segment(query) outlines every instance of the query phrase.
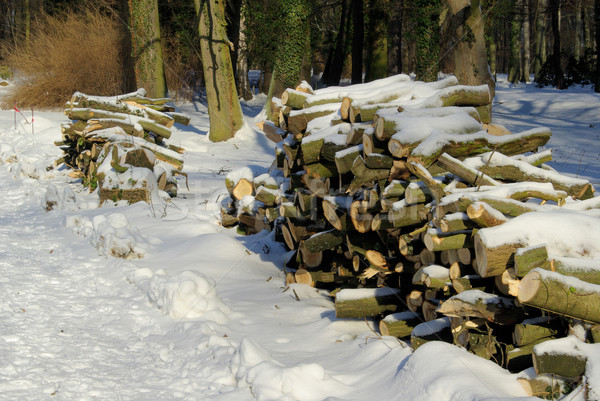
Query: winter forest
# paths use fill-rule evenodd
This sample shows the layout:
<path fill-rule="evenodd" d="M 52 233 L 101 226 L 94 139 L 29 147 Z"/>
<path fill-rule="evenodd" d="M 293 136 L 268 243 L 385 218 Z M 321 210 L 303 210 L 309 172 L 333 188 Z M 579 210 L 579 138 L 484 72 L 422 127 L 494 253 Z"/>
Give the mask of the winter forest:
<path fill-rule="evenodd" d="M 0 0 L 0 400 L 368 401 L 378 399 L 409 401 L 462 401 L 521 400 L 600 401 L 600 200 L 595 191 L 600 185 L 600 0 Z"/>

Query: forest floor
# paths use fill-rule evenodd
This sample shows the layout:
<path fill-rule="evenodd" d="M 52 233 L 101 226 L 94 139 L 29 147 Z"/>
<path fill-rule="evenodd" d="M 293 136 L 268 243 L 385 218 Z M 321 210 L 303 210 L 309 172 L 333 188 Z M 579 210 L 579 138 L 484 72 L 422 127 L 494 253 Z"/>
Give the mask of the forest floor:
<path fill-rule="evenodd" d="M 332 301 L 324 292 L 298 284 L 285 288 L 283 267 L 286 251 L 267 232 L 245 237 L 219 225 L 219 201 L 226 192 L 223 179 L 228 171 L 247 165 L 269 167 L 274 157 L 274 146 L 254 128 L 265 98 L 258 98 L 244 105 L 247 126 L 228 142 L 212 144 L 206 136 L 209 124 L 205 104 L 181 104 L 181 109 L 193 118 L 190 127 L 178 126 L 170 142 L 186 148 L 184 169 L 189 178 L 179 180 L 180 193 L 171 202 L 97 207 L 98 195 L 87 191 L 62 168 L 49 168 L 62 152 L 52 142 L 60 139 L 60 124 L 68 120 L 61 112 L 36 112 L 31 126 L 31 111 L 0 111 L 0 362 L 0 400 L 284 400 L 366 400 L 383 399 L 417 401 L 527 399 L 514 374 L 451 345 L 432 341 L 413 352 L 407 343 L 378 335 L 373 321 L 336 319 Z M 587 87 L 560 91 L 550 88 L 539 89 L 530 84 L 512 85 L 499 80 L 494 103 L 494 121 L 517 133 L 531 127 L 548 126 L 554 134 L 546 147 L 554 150 L 553 168 L 570 175 L 586 178 L 600 189 L 600 96 Z M 128 245 L 142 257 L 127 260 L 111 257 L 111 248 Z M 44 209 L 50 193 L 58 200 L 55 208 L 48 212 Z M 570 394 L 563 400 L 581 400 L 581 394 Z"/>

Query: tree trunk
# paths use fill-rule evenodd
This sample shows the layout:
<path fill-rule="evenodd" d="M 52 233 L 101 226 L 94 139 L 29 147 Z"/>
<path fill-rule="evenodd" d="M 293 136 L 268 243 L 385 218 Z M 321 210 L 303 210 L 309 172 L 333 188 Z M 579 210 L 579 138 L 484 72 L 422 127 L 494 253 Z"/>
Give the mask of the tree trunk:
<path fill-rule="evenodd" d="M 545 32 L 546 28 L 546 22 L 547 0 L 537 0 L 536 16 L 535 23 L 535 44 L 534 67 L 533 67 L 535 76 L 537 77 L 542 66 L 546 60 L 546 36 Z"/>
<path fill-rule="evenodd" d="M 560 14 L 560 0 L 550 0 L 551 19 L 552 27 L 553 45 L 552 64 L 554 76 L 554 84 L 557 89 L 566 89 L 567 87 L 563 73 L 561 63 L 561 53 Z"/>
<path fill-rule="evenodd" d="M 363 0 L 352 0 L 352 13 L 353 27 L 352 50 L 352 73 L 351 84 L 357 84 L 362 83 L 363 63 L 364 23 Z"/>
<path fill-rule="evenodd" d="M 347 37 L 346 29 L 350 6 L 350 0 L 342 0 L 341 5 L 341 13 L 339 27 L 333 56 L 330 65 L 326 69 L 327 74 L 323 78 L 324 83 L 328 86 L 335 86 L 339 85 L 346 56 L 346 35 Z"/>
<path fill-rule="evenodd" d="M 402 51 L 401 47 L 402 33 L 402 18 L 403 0 L 393 1 L 393 6 L 391 12 L 391 21 L 389 25 L 389 30 L 388 34 L 390 40 L 388 44 L 388 75 L 390 76 L 402 73 Z"/>
<path fill-rule="evenodd" d="M 595 27 L 596 49 L 596 57 L 595 80 L 595 92 L 600 94 L 600 0 L 595 0 L 594 5 L 594 19 Z"/>
<path fill-rule="evenodd" d="M 486 45 L 484 34 L 484 23 L 482 18 L 480 0 L 472 0 L 470 4 L 454 14 L 450 16 L 448 21 L 452 36 L 451 40 L 455 43 L 454 58 L 454 73 L 462 85 L 475 85 L 488 84 L 492 99 L 494 96 L 495 82 L 491 74 L 487 60 Z M 450 10 L 449 14 L 452 14 L 452 10 L 460 7 L 456 4 L 459 0 L 446 0 L 449 4 Z"/>
<path fill-rule="evenodd" d="M 529 15 L 530 11 L 529 0 L 522 0 L 522 33 L 523 37 L 522 52 L 522 63 L 521 76 L 520 81 L 526 83 L 530 82 L 530 65 L 531 61 L 530 42 L 530 28 Z"/>
<path fill-rule="evenodd" d="M 440 2 L 437 0 L 419 0 L 415 2 L 415 9 L 412 16 L 408 17 L 414 19 L 416 26 L 415 34 L 416 46 L 415 53 L 416 65 L 415 67 L 416 79 L 428 82 L 436 81 L 439 70 L 439 57 L 440 53 L 439 36 L 439 26 Z"/>
<path fill-rule="evenodd" d="M 239 30 L 237 40 L 237 47 L 236 51 L 237 55 L 236 62 L 236 73 L 237 81 L 236 79 L 238 93 L 244 100 L 248 100 L 252 99 L 253 95 L 251 91 L 248 76 L 248 45 L 245 32 L 246 30 L 246 0 L 240 0 L 239 23 Z"/>
<path fill-rule="evenodd" d="M 520 11 L 520 2 L 525 0 L 518 0 L 519 2 L 516 7 L 516 11 L 512 14 L 512 20 L 510 23 L 510 45 L 509 50 L 510 52 L 509 57 L 508 80 L 511 83 L 516 83 L 519 81 L 520 73 L 521 48 L 520 37 L 521 30 Z"/>
<path fill-rule="evenodd" d="M 158 98 L 167 97 L 167 93 L 166 80 L 164 71 L 158 8 L 158 0 L 129 0 L 129 7 L 131 22 L 132 52 L 134 59 L 134 68 L 136 80 L 136 85 L 140 88 L 145 88 L 150 98 Z"/>
<path fill-rule="evenodd" d="M 584 53 L 584 28 L 582 12 L 582 0 L 576 0 L 574 4 L 575 19 L 574 24 L 574 50 L 573 55 L 578 62 Z"/>
<path fill-rule="evenodd" d="M 202 57 L 210 124 L 209 139 L 214 142 L 226 140 L 232 138 L 243 125 L 243 117 L 236 89 L 226 31 L 225 12 L 223 3 L 217 0 L 195 0 L 196 10 L 199 14 L 199 28 L 201 57 Z"/>
<path fill-rule="evenodd" d="M 368 0 L 368 9 L 369 25 L 367 35 L 367 53 L 365 82 L 369 82 L 378 79 L 383 78 L 387 76 L 387 60 L 388 46 L 387 39 L 388 35 L 387 31 L 389 22 L 389 0 Z"/>
<path fill-rule="evenodd" d="M 286 57 L 280 57 L 276 60 L 268 93 L 267 100 L 268 105 L 273 97 L 280 97 L 286 88 L 294 88 L 303 80 L 310 80 L 311 57 L 310 44 L 310 28 L 308 19 L 310 12 L 310 6 L 307 0 L 283 0 L 283 19 L 287 22 L 286 26 L 287 28 L 281 35 L 281 39 L 278 48 L 278 53 Z"/>

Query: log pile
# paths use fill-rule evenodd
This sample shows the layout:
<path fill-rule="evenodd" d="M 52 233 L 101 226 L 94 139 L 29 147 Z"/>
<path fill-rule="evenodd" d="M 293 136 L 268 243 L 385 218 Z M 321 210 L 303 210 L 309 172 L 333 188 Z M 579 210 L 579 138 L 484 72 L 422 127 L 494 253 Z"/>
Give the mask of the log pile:
<path fill-rule="evenodd" d="M 92 96 L 77 92 L 66 104 L 64 112 L 72 121 L 61 126 L 62 141 L 54 143 L 64 151 L 63 157 L 56 161 L 56 165 L 64 163 L 73 170 L 69 175 L 74 178 L 81 179 L 83 185 L 92 191 L 98 189 L 101 204 L 108 200 L 116 201 L 123 200 L 133 203 L 140 201 L 149 201 L 155 188 L 176 197 L 177 187 L 176 174 L 180 174 L 183 167 L 183 149 L 166 143 L 171 135 L 171 128 L 175 122 L 188 125 L 190 118 L 175 111 L 170 99 L 152 99 L 145 97 L 145 89 L 140 89 L 133 93 L 112 97 Z"/>
<path fill-rule="evenodd" d="M 302 283 L 329 290 L 334 298 L 338 318 L 380 318 L 380 333 L 410 340 L 414 348 L 430 340 L 450 341 L 484 358 L 491 359 L 515 373 L 533 365 L 534 345 L 567 334 L 568 327 L 582 321 L 587 330 L 599 331 L 600 248 L 592 243 L 573 245 L 572 230 L 562 230 L 566 224 L 588 232 L 593 242 L 599 237 L 598 201 L 589 182 L 559 174 L 546 164 L 552 158 L 551 151 L 535 152 L 549 140 L 552 132 L 542 127 L 515 134 L 489 123 L 489 95 L 485 88 L 459 85 L 452 77 L 429 85 L 399 76 L 367 84 L 313 91 L 305 85 L 287 91 L 272 103 L 272 121 L 261 124 L 266 135 L 277 143 L 273 167 L 262 174 L 240 171 L 230 174 L 225 182 L 230 196 L 222 203 L 222 223 L 248 234 L 271 229 L 291 253 L 286 266 L 287 283 Z"/>

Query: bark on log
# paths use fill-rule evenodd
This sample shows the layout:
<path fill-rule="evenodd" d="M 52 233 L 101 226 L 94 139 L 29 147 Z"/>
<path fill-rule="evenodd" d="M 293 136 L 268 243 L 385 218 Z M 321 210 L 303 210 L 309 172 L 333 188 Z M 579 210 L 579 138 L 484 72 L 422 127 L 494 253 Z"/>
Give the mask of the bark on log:
<path fill-rule="evenodd" d="M 542 339 L 550 339 L 564 333 L 564 331 L 558 319 L 553 319 L 546 317 L 531 319 L 516 324 L 513 333 L 513 342 L 515 346 L 522 346 L 537 342 Z"/>
<path fill-rule="evenodd" d="M 415 350 L 422 345 L 430 341 L 444 341 L 450 343 L 454 340 L 453 339 L 449 317 L 443 317 L 417 325 L 413 330 L 411 334 L 411 347 Z"/>
<path fill-rule="evenodd" d="M 304 246 L 309 252 L 314 253 L 325 250 L 332 249 L 341 244 L 345 241 L 345 236 L 342 232 L 335 230 L 330 230 L 328 231 L 324 231 L 313 235 L 309 238 L 304 241 Z"/>
<path fill-rule="evenodd" d="M 596 307 L 600 304 L 600 285 L 590 284 L 573 277 L 567 277 L 560 274 L 540 269 L 534 269 L 521 280 L 518 298 L 519 302 L 565 316 L 569 316 L 594 323 L 600 323 L 600 308 Z"/>
<path fill-rule="evenodd" d="M 447 316 L 483 318 L 489 321 L 504 325 L 512 325 L 521 320 L 523 316 L 522 308 L 516 307 L 511 299 L 489 294 L 479 290 L 468 290 L 452 297 L 442 303 L 438 309 L 438 312 Z"/>
<path fill-rule="evenodd" d="M 515 272 L 517 277 L 521 278 L 536 267 L 541 267 L 545 266 L 550 267 L 550 261 L 548 261 L 548 253 L 545 244 L 518 249 L 515 253 L 514 260 Z"/>
<path fill-rule="evenodd" d="M 342 174 L 348 173 L 351 169 L 357 157 L 361 156 L 363 153 L 363 146 L 364 145 L 360 144 L 337 152 L 334 157 L 336 166 L 339 173 Z"/>
<path fill-rule="evenodd" d="M 587 360 L 587 355 L 583 352 L 579 346 L 580 341 L 572 337 L 568 337 L 562 339 L 547 341 L 534 346 L 532 355 L 534 368 L 537 374 L 549 373 L 564 377 L 573 378 L 582 376 L 585 371 Z"/>
<path fill-rule="evenodd" d="M 370 289 L 344 289 L 336 294 L 335 309 L 337 318 L 360 318 L 380 315 L 386 313 L 393 313 L 398 310 L 400 301 L 400 290 L 387 287 L 382 288 Z"/>
<path fill-rule="evenodd" d="M 398 338 L 402 338 L 410 336 L 413 329 L 423 321 L 421 315 L 417 313 L 409 311 L 405 311 L 389 315 L 380 321 L 379 328 L 381 335 L 386 336 L 393 336 Z"/>
<path fill-rule="evenodd" d="M 476 202 L 467 206 L 467 215 L 473 222 L 481 227 L 491 227 L 499 225 L 504 223 L 508 220 L 501 212 L 495 209 L 487 203 L 483 202 Z"/>
<path fill-rule="evenodd" d="M 392 210 L 388 211 L 388 219 L 394 227 L 398 228 L 402 227 L 413 226 L 423 222 L 427 220 L 426 216 L 423 213 L 426 209 L 425 205 L 421 204 L 417 204 L 411 206 L 403 205 L 395 206 Z"/>
<path fill-rule="evenodd" d="M 285 136 L 285 131 L 277 126 L 273 123 L 269 121 L 263 121 L 256 124 L 260 130 L 264 133 L 267 138 L 276 143 L 282 142 Z"/>
<path fill-rule="evenodd" d="M 464 180 L 467 183 L 472 186 L 488 185 L 493 186 L 501 185 L 500 183 L 476 169 L 469 167 L 459 160 L 443 152 L 437 160 L 437 164 L 438 164 L 453 174 Z"/>
<path fill-rule="evenodd" d="M 493 279 L 485 278 L 478 276 L 472 275 L 455 278 L 452 279 L 452 285 L 454 290 L 459 294 L 465 291 L 473 289 L 480 290 L 486 292 L 492 287 L 493 283 Z"/>
<path fill-rule="evenodd" d="M 423 241 L 428 250 L 435 252 L 452 249 L 456 249 L 473 247 L 473 230 L 466 230 L 454 232 L 442 232 L 441 230 L 433 229 L 429 229 L 423 237 Z"/>
<path fill-rule="evenodd" d="M 305 100 L 312 94 L 301 91 L 294 89 L 288 88 L 281 94 L 281 103 L 285 106 L 291 107 L 293 109 L 300 109 L 304 108 Z"/>
<path fill-rule="evenodd" d="M 492 136 L 482 131 L 478 133 L 450 137 L 441 142 L 439 137 L 431 139 L 434 143 L 430 146 L 417 147 L 421 143 L 408 143 L 404 144 L 401 138 L 390 139 L 390 152 L 397 157 L 408 157 L 408 161 L 415 161 L 427 167 L 436 162 L 441 154 L 446 153 L 454 157 L 463 157 L 495 151 L 509 156 L 534 151 L 539 147 L 545 145 L 551 137 L 551 132 L 547 129 L 534 129 L 519 134 L 515 134 L 498 137 Z M 404 156 L 396 156 L 399 154 Z"/>
<path fill-rule="evenodd" d="M 487 246 L 482 239 L 480 232 L 477 232 L 474 237 L 474 245 L 477 262 L 477 272 L 482 277 L 489 277 L 501 275 L 507 268 L 514 266 L 514 252 L 523 245 L 519 243 L 508 243 L 495 246 Z"/>

